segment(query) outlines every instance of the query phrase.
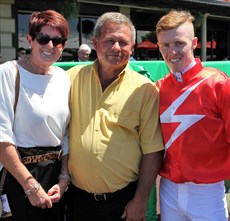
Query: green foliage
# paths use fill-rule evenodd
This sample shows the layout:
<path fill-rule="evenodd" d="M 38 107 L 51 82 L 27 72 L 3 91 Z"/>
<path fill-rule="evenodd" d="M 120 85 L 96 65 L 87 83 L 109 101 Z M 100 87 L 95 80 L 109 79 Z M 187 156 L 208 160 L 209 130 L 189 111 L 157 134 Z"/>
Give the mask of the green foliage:
<path fill-rule="evenodd" d="M 94 22 L 90 20 L 86 19 L 88 20 L 83 20 L 82 23 L 82 32 L 85 36 L 86 38 L 90 37 L 93 33 L 94 27 Z M 77 26 L 77 29 L 80 33 L 80 22 Z"/>
<path fill-rule="evenodd" d="M 78 16 L 79 12 L 79 2 L 78 4 L 77 0 L 64 0 L 66 1 L 61 1 L 59 5 L 58 10 L 67 20 L 70 20 L 72 18 L 76 18 Z"/>
<path fill-rule="evenodd" d="M 192 11 L 192 15 L 193 15 L 195 19 L 193 23 L 194 25 L 195 30 L 201 26 L 203 18 L 204 15 L 200 12 L 198 11 Z"/>
<path fill-rule="evenodd" d="M 157 43 L 156 31 L 153 31 L 147 34 L 143 37 L 143 40 L 148 40 L 155 43 L 156 41 Z"/>

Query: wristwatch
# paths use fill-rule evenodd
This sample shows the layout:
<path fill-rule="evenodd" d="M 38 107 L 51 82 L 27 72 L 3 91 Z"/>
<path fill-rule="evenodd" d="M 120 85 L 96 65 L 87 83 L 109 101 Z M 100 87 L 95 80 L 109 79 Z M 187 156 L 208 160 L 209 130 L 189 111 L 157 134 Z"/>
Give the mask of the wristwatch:
<path fill-rule="evenodd" d="M 65 179 L 69 181 L 70 182 L 71 181 L 71 177 L 67 174 L 60 174 L 58 178 L 60 180 L 61 179 Z"/>

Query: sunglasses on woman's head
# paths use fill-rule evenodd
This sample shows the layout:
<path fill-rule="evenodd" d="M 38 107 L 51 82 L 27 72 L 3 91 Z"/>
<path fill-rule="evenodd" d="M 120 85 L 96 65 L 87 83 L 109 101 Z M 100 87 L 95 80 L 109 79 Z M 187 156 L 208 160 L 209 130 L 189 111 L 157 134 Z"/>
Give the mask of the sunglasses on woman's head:
<path fill-rule="evenodd" d="M 53 44 L 53 46 L 58 47 L 64 47 L 65 43 L 67 40 L 68 39 L 58 36 L 54 36 L 56 37 L 51 38 L 46 34 L 39 32 L 34 34 L 35 38 L 40 45 L 45 45 L 49 43 L 51 40 Z"/>

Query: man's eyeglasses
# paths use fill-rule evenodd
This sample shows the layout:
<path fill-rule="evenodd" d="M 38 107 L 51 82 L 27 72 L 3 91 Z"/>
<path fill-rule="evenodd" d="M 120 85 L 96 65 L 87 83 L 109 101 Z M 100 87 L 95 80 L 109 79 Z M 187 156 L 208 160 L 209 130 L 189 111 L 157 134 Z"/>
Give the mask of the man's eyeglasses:
<path fill-rule="evenodd" d="M 63 37 L 56 36 L 52 38 L 51 38 L 46 34 L 39 32 L 34 34 L 35 38 L 40 45 L 45 45 L 49 43 L 51 40 L 53 44 L 56 47 L 64 47 L 65 43 L 67 40 L 67 38 L 63 38 Z"/>

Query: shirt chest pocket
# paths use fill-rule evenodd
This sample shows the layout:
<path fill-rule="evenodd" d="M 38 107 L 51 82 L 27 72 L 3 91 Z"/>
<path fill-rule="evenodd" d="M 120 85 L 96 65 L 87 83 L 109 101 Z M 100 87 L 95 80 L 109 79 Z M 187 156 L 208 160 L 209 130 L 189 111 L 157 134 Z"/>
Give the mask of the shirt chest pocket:
<path fill-rule="evenodd" d="M 133 132 L 137 132 L 139 125 L 139 113 L 129 109 L 122 107 L 116 106 L 116 107 L 112 109 L 108 109 L 106 113 L 105 120 L 106 122 L 107 120 L 107 125 L 110 125 L 111 127 L 116 126 L 118 126 L 122 128 L 123 129 L 128 130 Z"/>

